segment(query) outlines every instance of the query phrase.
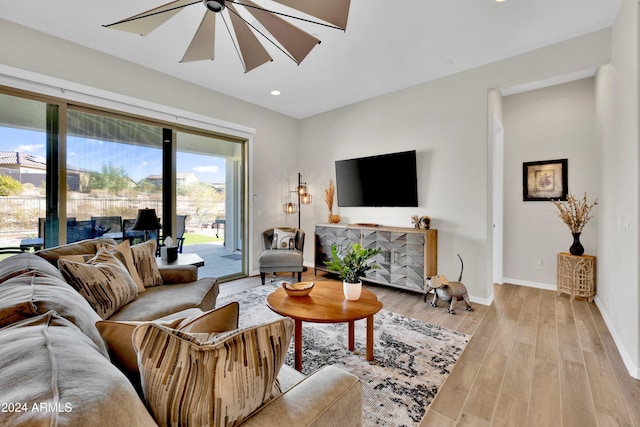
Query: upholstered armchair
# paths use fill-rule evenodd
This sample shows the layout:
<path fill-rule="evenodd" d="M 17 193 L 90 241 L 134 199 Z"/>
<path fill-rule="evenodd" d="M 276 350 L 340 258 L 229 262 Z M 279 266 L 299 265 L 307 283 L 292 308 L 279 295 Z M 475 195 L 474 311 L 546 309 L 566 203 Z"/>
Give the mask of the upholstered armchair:
<path fill-rule="evenodd" d="M 266 273 L 286 272 L 298 273 L 298 281 L 301 281 L 303 266 L 303 251 L 305 236 L 305 231 L 295 228 L 282 227 L 268 229 L 262 233 L 262 240 L 263 250 L 258 257 L 260 274 L 262 285 L 265 285 L 265 277 Z"/>

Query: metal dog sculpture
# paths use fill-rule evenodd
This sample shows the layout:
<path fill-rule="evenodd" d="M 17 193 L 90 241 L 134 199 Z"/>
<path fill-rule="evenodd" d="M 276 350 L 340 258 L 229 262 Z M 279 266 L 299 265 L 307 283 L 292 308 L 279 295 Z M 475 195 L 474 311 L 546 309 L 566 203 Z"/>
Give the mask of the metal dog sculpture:
<path fill-rule="evenodd" d="M 467 311 L 474 311 L 470 303 L 466 287 L 461 281 L 464 266 L 463 261 L 459 254 L 457 255 L 461 262 L 461 271 L 457 282 L 449 282 L 444 275 L 439 275 L 426 278 L 425 285 L 425 290 L 424 301 L 427 302 L 427 295 L 432 289 L 434 292 L 434 296 L 430 304 L 434 307 L 437 307 L 438 298 L 446 302 L 450 302 L 450 306 L 448 312 L 455 315 L 454 305 L 457 301 L 464 300 L 465 302 Z"/>

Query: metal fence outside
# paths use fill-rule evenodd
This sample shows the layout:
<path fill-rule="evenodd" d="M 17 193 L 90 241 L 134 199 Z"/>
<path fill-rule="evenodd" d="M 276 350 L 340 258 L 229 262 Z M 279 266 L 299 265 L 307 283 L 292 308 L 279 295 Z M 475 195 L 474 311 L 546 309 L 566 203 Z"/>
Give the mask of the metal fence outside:
<path fill-rule="evenodd" d="M 135 218 L 139 208 L 153 208 L 160 214 L 162 210 L 162 200 L 154 199 L 128 198 L 72 198 L 67 200 L 67 216 L 76 217 L 77 220 L 86 220 L 93 216 L 121 216 L 125 218 Z M 37 233 L 38 227 L 38 218 L 46 218 L 46 200 L 42 197 L 0 197 L 0 232 L 5 233 Z"/>
<path fill-rule="evenodd" d="M 161 217 L 163 204 L 161 199 L 140 197 L 133 198 L 129 197 L 75 197 L 67 199 L 67 217 L 74 217 L 78 220 L 86 220 L 96 216 L 120 216 L 124 219 L 129 218 L 136 218 L 138 209 L 145 208 L 153 208 Z M 42 197 L 6 197 L 0 196 L 0 234 L 15 233 L 38 235 L 38 219 L 46 217 L 46 199 Z M 192 225 L 209 224 L 220 218 L 225 218 L 225 206 L 224 202 L 179 197 L 177 201 L 177 213 L 188 215 L 187 223 Z"/>

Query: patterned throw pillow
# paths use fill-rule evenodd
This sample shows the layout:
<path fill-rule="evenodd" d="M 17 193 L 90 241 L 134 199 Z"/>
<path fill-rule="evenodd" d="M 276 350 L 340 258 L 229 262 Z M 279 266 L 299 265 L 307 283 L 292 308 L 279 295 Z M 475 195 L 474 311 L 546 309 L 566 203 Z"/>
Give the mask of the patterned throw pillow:
<path fill-rule="evenodd" d="M 58 259 L 58 260 L 62 259 L 75 262 L 84 263 L 88 261 L 92 258 L 95 257 L 95 254 L 85 254 L 83 255 L 61 255 Z"/>
<path fill-rule="evenodd" d="M 133 331 L 138 326 L 147 322 L 133 321 L 120 321 L 100 320 L 95 324 L 107 347 L 111 360 L 124 372 L 130 377 L 139 377 L 139 373 L 136 355 L 132 342 Z M 239 305 L 236 301 L 224 306 L 208 311 L 196 316 L 165 321 L 153 321 L 158 324 L 187 333 L 218 333 L 230 331 L 238 328 L 239 312 Z"/>
<path fill-rule="evenodd" d="M 132 252 L 129 240 L 126 239 L 112 250 L 116 251 L 121 254 L 124 259 L 124 264 L 132 278 L 138 287 L 138 293 L 143 292 L 146 290 L 142 281 L 137 271 Z"/>
<path fill-rule="evenodd" d="M 122 262 L 138 287 L 138 293 L 145 292 L 146 289 L 138 273 L 134 260 L 132 251 L 129 240 L 126 239 L 116 246 L 105 242 L 101 244 L 99 249 L 104 249 L 115 255 L 118 260 Z M 61 256 L 60 258 L 69 259 L 73 261 L 77 260 L 71 257 L 75 257 L 78 255 L 71 255 L 69 256 Z"/>
<path fill-rule="evenodd" d="M 58 259 L 58 266 L 66 281 L 80 293 L 89 303 L 102 319 L 106 319 L 123 306 L 137 298 L 137 286 L 122 264 L 112 255 L 101 249 L 95 258 L 86 263 L 81 263 L 62 259 Z"/>
<path fill-rule="evenodd" d="M 163 284 L 163 280 L 157 265 L 157 263 L 155 255 L 157 246 L 157 242 L 153 239 L 146 242 L 131 246 L 131 251 L 137 272 L 145 288 Z"/>
<path fill-rule="evenodd" d="M 274 228 L 274 233 L 272 243 L 272 249 L 276 249 L 291 250 L 296 249 L 295 242 L 296 233 L 294 232 L 286 231 L 278 228 Z"/>
<path fill-rule="evenodd" d="M 294 326 L 293 319 L 285 318 L 277 321 L 227 333 L 221 334 L 209 341 L 203 342 L 196 336 L 159 325 L 148 323 L 138 326 L 133 333 L 133 342 L 137 355 L 145 398 L 154 418 L 162 426 L 171 425 L 191 425 L 230 426 L 239 424 L 261 406 L 280 394 L 277 378 L 287 352 Z"/>

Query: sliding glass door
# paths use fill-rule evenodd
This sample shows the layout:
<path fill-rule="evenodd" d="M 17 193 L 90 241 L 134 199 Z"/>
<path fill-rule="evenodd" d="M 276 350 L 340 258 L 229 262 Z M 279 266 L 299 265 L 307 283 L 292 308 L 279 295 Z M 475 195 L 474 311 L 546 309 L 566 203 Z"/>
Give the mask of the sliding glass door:
<path fill-rule="evenodd" d="M 0 93 L 0 247 L 17 247 L 21 245 L 32 247 L 44 244 L 38 228 L 38 219 L 46 215 L 47 123 L 47 103 L 40 101 Z"/>
<path fill-rule="evenodd" d="M 199 273 L 225 279 L 247 275 L 246 249 L 244 250 L 246 183 L 246 141 L 193 128 L 186 129 L 173 125 L 67 103 L 56 99 L 40 98 L 26 94 L 0 93 L 0 247 L 19 246 L 35 249 L 101 236 L 120 238 L 136 217 L 139 208 L 153 208 L 160 218 L 164 233 L 175 238 L 183 237 L 182 252 L 199 254 L 205 262 Z"/>
<path fill-rule="evenodd" d="M 130 120 L 123 117 L 70 108 L 67 115 L 66 174 L 66 216 L 74 220 L 67 224 L 67 242 L 105 235 L 116 238 L 123 236 L 123 224 L 133 224 L 139 208 L 153 208 L 160 217 L 163 207 L 163 127 Z"/>
<path fill-rule="evenodd" d="M 230 278 L 245 274 L 246 269 L 243 254 L 243 194 L 244 146 L 242 142 L 210 135 L 178 130 L 176 138 L 177 143 L 176 164 L 176 214 L 186 216 L 186 233 L 183 251 L 200 255 L 205 261 L 205 265 L 199 274 L 210 275 L 222 278 Z"/>

